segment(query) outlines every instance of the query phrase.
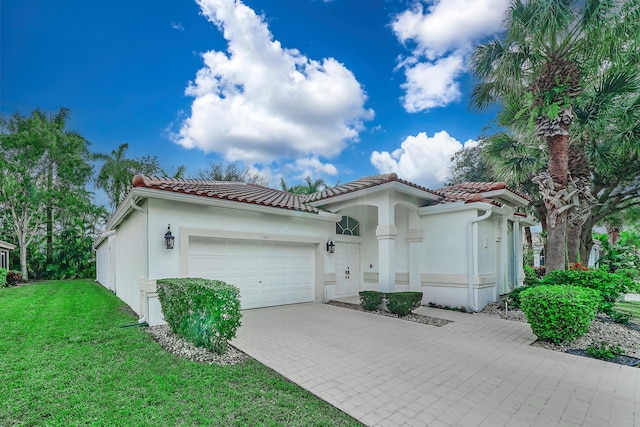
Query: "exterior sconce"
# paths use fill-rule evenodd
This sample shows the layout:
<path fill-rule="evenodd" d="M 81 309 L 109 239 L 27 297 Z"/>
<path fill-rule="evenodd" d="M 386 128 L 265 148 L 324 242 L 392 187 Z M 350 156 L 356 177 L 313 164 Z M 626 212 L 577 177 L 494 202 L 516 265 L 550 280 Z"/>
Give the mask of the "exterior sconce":
<path fill-rule="evenodd" d="M 326 249 L 328 253 L 335 253 L 335 244 L 332 238 L 330 237 L 327 242 L 326 245 Z"/>
<path fill-rule="evenodd" d="M 166 247 L 166 249 L 172 249 L 174 248 L 174 244 L 175 238 L 172 234 L 170 229 L 170 225 L 169 223 L 167 231 L 164 236 Z"/>

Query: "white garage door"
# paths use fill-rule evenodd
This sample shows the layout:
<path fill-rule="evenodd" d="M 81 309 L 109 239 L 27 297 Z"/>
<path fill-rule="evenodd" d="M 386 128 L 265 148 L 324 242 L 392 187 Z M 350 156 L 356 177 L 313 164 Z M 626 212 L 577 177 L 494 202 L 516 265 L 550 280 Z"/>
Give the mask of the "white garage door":
<path fill-rule="evenodd" d="M 189 241 L 189 276 L 221 280 L 236 286 L 240 289 L 242 309 L 246 309 L 314 301 L 314 245 L 306 244 L 209 238 L 199 237 L 191 237 Z"/>

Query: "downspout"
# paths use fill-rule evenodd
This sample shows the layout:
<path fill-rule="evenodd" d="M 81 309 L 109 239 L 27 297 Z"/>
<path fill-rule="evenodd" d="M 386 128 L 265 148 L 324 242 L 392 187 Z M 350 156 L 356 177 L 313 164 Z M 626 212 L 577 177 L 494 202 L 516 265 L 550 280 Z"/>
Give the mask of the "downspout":
<path fill-rule="evenodd" d="M 474 224 L 489 218 L 493 214 L 490 207 L 482 216 L 469 220 L 467 224 L 467 264 L 468 286 L 468 306 L 473 312 L 477 312 L 480 310 L 474 302 L 474 291 L 473 287 L 474 269 L 475 266 L 474 261 L 474 252 L 473 229 Z"/>
<path fill-rule="evenodd" d="M 132 209 L 142 212 L 144 219 L 144 226 L 145 234 L 147 231 L 147 216 L 144 209 L 136 204 L 136 200 L 132 197 L 130 200 L 130 204 Z M 149 311 L 145 309 L 144 296 L 141 295 L 141 316 L 138 320 L 139 324 L 146 322 L 146 318 L 145 314 Z M 147 262 L 144 264 L 148 264 L 148 252 L 146 246 L 147 237 L 146 235 L 144 241 L 145 246 L 144 251 Z M 145 276 L 148 270 L 148 265 L 145 265 Z"/>

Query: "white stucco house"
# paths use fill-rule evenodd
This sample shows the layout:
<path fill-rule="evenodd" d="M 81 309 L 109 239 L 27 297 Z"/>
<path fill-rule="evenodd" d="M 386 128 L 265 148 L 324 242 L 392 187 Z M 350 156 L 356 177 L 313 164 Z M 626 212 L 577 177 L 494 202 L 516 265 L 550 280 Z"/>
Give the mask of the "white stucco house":
<path fill-rule="evenodd" d="M 9 267 L 9 252 L 15 249 L 17 247 L 16 246 L 5 241 L 1 240 L 0 241 L 0 268 L 7 269 L 8 271 Z"/>
<path fill-rule="evenodd" d="M 534 223 L 517 209 L 529 203 L 527 198 L 501 183 L 467 183 L 434 191 L 401 179 L 395 174 L 365 177 L 309 196 L 302 196 L 243 182 L 222 182 L 135 176 L 132 188 L 107 223 L 107 230 L 93 243 L 97 254 L 97 281 L 111 290 L 151 325 L 164 323 L 155 285 L 156 279 L 171 277 L 202 277 L 222 280 L 240 287 L 242 309 L 308 302 L 321 302 L 336 298 L 356 295 L 361 290 L 401 291 L 414 290 L 424 292 L 424 302 L 481 309 L 522 282 L 522 227 Z M 169 225 L 174 240 L 170 246 L 165 239 Z"/>

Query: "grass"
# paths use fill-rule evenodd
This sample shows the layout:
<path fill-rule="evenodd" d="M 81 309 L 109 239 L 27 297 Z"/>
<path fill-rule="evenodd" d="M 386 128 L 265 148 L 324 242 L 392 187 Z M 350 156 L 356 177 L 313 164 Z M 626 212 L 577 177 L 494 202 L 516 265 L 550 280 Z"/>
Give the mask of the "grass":
<path fill-rule="evenodd" d="M 88 280 L 44 282 L 17 288 L 0 289 L 0 425 L 42 425 L 63 426 L 82 425 L 145 426 L 172 425 L 269 426 L 290 425 L 340 426 L 361 425 L 355 420 L 254 360 L 231 366 L 206 365 L 184 360 L 167 353 L 141 328 L 119 328 L 123 325 L 135 323 L 136 319 L 121 301 L 105 289 Z"/>
<path fill-rule="evenodd" d="M 615 309 L 620 312 L 630 315 L 630 321 L 640 324 L 640 301 L 628 301 L 626 302 L 617 302 L 615 305 Z"/>

